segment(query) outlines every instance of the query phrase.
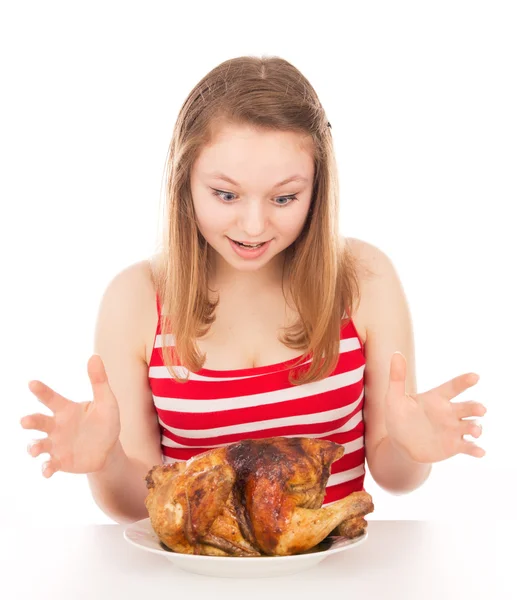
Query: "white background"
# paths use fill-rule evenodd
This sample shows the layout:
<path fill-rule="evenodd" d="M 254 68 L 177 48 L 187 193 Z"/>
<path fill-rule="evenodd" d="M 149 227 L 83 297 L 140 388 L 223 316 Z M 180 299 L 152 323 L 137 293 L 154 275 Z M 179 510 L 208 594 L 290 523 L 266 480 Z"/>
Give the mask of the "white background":
<path fill-rule="evenodd" d="M 278 55 L 292 62 L 314 85 L 331 121 L 340 174 L 342 233 L 377 245 L 392 258 L 403 283 L 413 316 L 419 392 L 465 372 L 476 371 L 482 378 L 462 398 L 480 400 L 488 407 L 481 444 L 488 452 L 482 460 L 460 455 L 437 465 L 425 486 L 407 496 L 391 496 L 378 488 L 368 474 L 365 485 L 375 498 L 375 519 L 475 519 L 488 514 L 515 519 L 509 494 L 516 477 L 514 434 L 517 420 L 517 396 L 514 381 L 516 352 L 515 221 L 517 146 L 516 19 L 513 1 L 319 2 L 194 2 L 190 8 L 180 2 L 5 2 L 0 10 L 0 53 L 2 57 L 0 223 L 2 288 L 0 317 L 2 386 L 0 426 L 2 469 L 0 505 L 3 518 L 32 525 L 112 522 L 94 505 L 84 476 L 59 473 L 45 481 L 39 470 L 44 458 L 31 459 L 25 445 L 35 436 L 19 427 L 19 418 L 42 408 L 26 387 L 30 379 L 40 379 L 77 402 L 91 398 L 86 363 L 91 353 L 98 304 L 107 283 L 120 269 L 153 253 L 158 239 L 163 166 L 177 112 L 190 90 L 209 70 L 228 58 L 244 55 Z"/>

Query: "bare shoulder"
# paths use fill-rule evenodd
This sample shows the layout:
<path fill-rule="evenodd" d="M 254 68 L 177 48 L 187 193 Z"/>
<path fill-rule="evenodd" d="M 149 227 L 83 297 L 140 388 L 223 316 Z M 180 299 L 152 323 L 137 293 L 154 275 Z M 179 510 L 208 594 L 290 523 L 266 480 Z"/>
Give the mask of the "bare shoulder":
<path fill-rule="evenodd" d="M 389 256 L 382 250 L 373 244 L 357 238 L 345 238 L 344 242 L 352 256 L 356 265 L 361 297 L 354 321 L 364 335 L 366 340 L 369 331 L 374 327 L 375 317 L 382 305 L 391 304 L 386 300 L 403 295 L 402 285 L 395 267 Z"/>
<path fill-rule="evenodd" d="M 390 266 L 391 261 L 385 252 L 378 247 L 366 241 L 356 238 L 345 238 L 344 241 L 348 249 L 352 254 L 358 268 L 358 274 L 361 284 L 367 285 L 375 282 L 376 279 L 386 273 Z"/>
<path fill-rule="evenodd" d="M 127 337 L 141 358 L 145 360 L 147 354 L 146 347 L 148 342 L 149 332 L 156 324 L 157 313 L 156 309 L 155 272 L 158 267 L 157 258 L 153 257 L 130 264 L 114 275 L 106 287 L 101 303 L 102 312 L 105 316 L 105 320 L 111 320 L 115 318 L 120 322 L 130 324 L 127 329 Z"/>

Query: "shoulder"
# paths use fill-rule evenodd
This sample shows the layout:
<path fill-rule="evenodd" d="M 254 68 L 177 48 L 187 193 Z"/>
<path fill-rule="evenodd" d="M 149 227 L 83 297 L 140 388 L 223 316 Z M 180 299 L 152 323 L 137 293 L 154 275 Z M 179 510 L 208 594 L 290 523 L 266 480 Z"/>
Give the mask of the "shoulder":
<path fill-rule="evenodd" d="M 387 254 L 378 247 L 361 239 L 348 237 L 341 239 L 345 248 L 352 256 L 357 268 L 357 273 L 361 283 L 366 284 L 373 282 L 379 277 L 388 272 L 392 265 L 390 259 Z"/>
<path fill-rule="evenodd" d="M 125 267 L 113 276 L 109 282 L 104 293 L 104 297 L 116 301 L 122 310 L 124 306 L 133 307 L 141 307 L 142 303 L 148 302 L 149 298 L 155 296 L 154 273 L 155 266 L 154 262 L 154 257 L 139 261 L 131 264 Z"/>
<path fill-rule="evenodd" d="M 128 265 L 115 274 L 107 284 L 101 300 L 97 327 L 110 330 L 124 336 L 124 342 L 129 343 L 135 348 L 140 356 L 146 357 L 146 344 L 149 328 L 154 326 L 157 319 L 155 275 L 158 268 L 158 257 L 154 256 Z"/>
<path fill-rule="evenodd" d="M 386 252 L 373 244 L 357 238 L 343 238 L 344 246 L 350 254 L 356 269 L 360 292 L 360 301 L 355 319 L 363 331 L 366 338 L 377 325 L 383 314 L 396 316 L 397 311 L 404 311 L 406 307 L 403 287 L 396 268 L 393 262 Z"/>

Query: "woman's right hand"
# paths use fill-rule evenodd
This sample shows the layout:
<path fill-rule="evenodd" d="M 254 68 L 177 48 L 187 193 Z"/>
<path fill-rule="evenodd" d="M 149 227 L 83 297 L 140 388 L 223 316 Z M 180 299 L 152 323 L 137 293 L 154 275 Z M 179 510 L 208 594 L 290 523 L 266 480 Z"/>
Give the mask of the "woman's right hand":
<path fill-rule="evenodd" d="M 43 466 L 43 475 L 48 478 L 58 471 L 73 473 L 90 473 L 102 469 L 109 455 L 119 438 L 120 432 L 120 415 L 117 401 L 109 385 L 103 362 L 99 355 L 95 354 L 89 358 L 87 369 L 93 391 L 93 400 L 79 403 L 67 399 L 39 381 L 29 381 L 29 389 L 39 400 L 53 412 L 52 416 L 41 414 L 28 415 L 21 419 L 21 424 L 24 429 L 38 430 L 47 433 L 47 437 L 36 441 L 29 445 L 28 451 L 31 456 L 36 457 L 43 453 L 48 453 L 51 457 Z"/>

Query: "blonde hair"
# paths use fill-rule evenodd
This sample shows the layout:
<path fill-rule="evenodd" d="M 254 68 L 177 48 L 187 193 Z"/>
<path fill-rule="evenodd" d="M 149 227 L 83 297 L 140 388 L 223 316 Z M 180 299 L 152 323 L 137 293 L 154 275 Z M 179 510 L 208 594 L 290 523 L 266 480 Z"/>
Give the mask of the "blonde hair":
<path fill-rule="evenodd" d="M 312 358 L 295 379 L 292 372 L 289 380 L 294 384 L 308 383 L 328 376 L 336 367 L 339 355 L 339 331 L 344 319 L 351 317 L 359 297 L 359 288 L 354 259 L 347 245 L 342 243 L 338 232 L 339 190 L 336 164 L 329 122 L 315 90 L 299 70 L 282 58 L 245 56 L 227 60 L 213 69 L 194 87 L 181 107 L 174 129 L 166 163 L 166 199 L 164 228 L 160 254 L 160 267 L 154 275 L 161 308 L 162 351 L 165 365 L 176 381 L 185 381 L 173 367 L 180 365 L 195 373 L 205 363 L 205 356 L 200 353 L 195 340 L 207 332 L 214 321 L 218 300 L 210 300 L 208 287 L 209 257 L 208 245 L 197 227 L 190 187 L 191 169 L 204 145 L 211 142 L 219 124 L 244 124 L 267 129 L 298 132 L 312 137 L 315 163 L 313 194 L 307 220 L 299 237 L 285 252 L 285 264 L 290 294 L 300 319 L 285 330 L 281 340 L 287 347 L 304 351 L 298 364 Z M 167 334 L 174 335 L 174 346 L 167 345 Z"/>

